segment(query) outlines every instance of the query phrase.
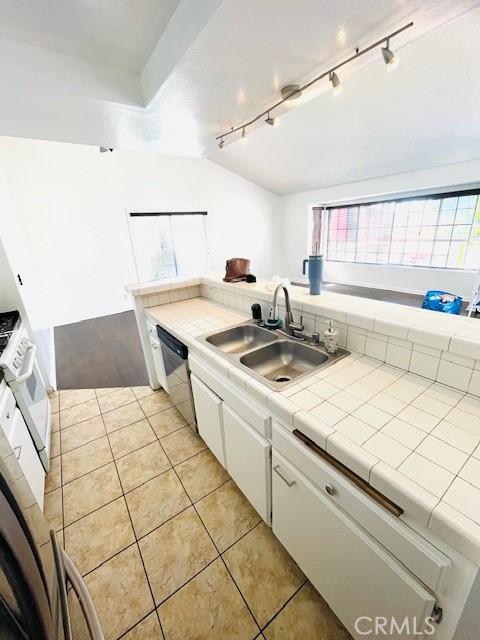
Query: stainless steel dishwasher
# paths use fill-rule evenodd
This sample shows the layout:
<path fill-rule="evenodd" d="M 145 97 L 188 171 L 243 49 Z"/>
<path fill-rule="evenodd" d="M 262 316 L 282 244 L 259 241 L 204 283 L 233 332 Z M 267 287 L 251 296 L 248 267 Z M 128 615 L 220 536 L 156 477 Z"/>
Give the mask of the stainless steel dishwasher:
<path fill-rule="evenodd" d="M 160 326 L 158 324 L 156 327 L 162 353 L 169 392 L 170 399 L 177 409 L 183 416 L 189 425 L 193 430 L 198 431 L 197 426 L 190 379 L 190 372 L 188 364 L 188 347 Z"/>

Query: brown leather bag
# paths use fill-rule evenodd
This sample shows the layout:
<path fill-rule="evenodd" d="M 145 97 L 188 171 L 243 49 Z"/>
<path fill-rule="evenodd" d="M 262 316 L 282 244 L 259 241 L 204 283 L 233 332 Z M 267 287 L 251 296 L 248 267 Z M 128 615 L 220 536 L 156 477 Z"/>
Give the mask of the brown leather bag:
<path fill-rule="evenodd" d="M 224 279 L 225 282 L 238 282 L 246 279 L 250 272 L 249 268 L 250 266 L 250 260 L 242 258 L 233 258 L 226 261 L 226 273 Z"/>

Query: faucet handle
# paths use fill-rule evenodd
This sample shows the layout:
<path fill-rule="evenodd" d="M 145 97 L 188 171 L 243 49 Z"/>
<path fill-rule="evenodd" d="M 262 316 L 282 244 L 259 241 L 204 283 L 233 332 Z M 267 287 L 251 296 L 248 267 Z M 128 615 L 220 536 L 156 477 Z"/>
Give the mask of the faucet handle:
<path fill-rule="evenodd" d="M 301 323 L 303 322 L 290 322 L 289 324 L 289 328 L 295 331 L 303 331 L 304 327 L 305 326 Z"/>

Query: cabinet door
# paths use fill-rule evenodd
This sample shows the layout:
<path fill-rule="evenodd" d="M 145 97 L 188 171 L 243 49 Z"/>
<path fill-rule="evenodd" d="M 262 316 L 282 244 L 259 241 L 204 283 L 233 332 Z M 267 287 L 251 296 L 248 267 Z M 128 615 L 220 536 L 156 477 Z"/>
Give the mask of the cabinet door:
<path fill-rule="evenodd" d="M 169 394 L 169 389 L 168 385 L 167 380 L 161 347 L 159 341 L 150 336 L 149 342 L 151 347 L 156 378 L 162 388 Z"/>
<path fill-rule="evenodd" d="M 322 493 L 282 457 L 274 451 L 273 458 L 273 531 L 343 623 L 355 638 L 375 637 L 365 632 L 374 627 L 375 620 L 386 618 L 389 638 L 413 638 L 415 632 L 420 633 L 425 627 L 425 619 L 431 615 L 435 599 L 413 575 L 329 499 L 328 495 Z M 406 618 L 410 626 L 401 633 L 390 627 L 393 617 L 400 626 Z"/>
<path fill-rule="evenodd" d="M 270 458 L 270 443 L 265 439 L 254 429 L 234 412 L 224 403 L 223 408 L 223 417 L 226 459 L 228 471 L 238 486 L 264 520 L 269 524 L 271 519 L 271 481 Z"/>
<path fill-rule="evenodd" d="M 193 374 L 191 376 L 191 383 L 199 434 L 222 465 L 226 468 L 223 438 L 222 411 L 222 400 L 215 394 L 202 382 Z"/>
<path fill-rule="evenodd" d="M 34 445 L 26 424 L 19 410 L 15 408 L 15 414 L 13 419 L 11 445 L 17 458 L 23 473 L 33 494 L 41 509 L 43 508 L 45 477 L 45 472 L 37 451 Z"/>

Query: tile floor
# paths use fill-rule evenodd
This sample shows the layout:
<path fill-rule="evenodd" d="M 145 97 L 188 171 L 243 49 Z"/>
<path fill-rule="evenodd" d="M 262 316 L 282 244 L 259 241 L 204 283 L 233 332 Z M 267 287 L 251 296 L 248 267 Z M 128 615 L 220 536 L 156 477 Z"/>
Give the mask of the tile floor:
<path fill-rule="evenodd" d="M 81 572 L 92 595 L 107 639 L 144 640 L 203 640 L 209 638 L 217 640 L 348 640 L 349 635 L 272 533 L 203 443 L 187 426 L 163 390 L 155 393 L 148 387 L 59 391 L 52 396 L 52 467 L 46 483 L 45 514 Z"/>

